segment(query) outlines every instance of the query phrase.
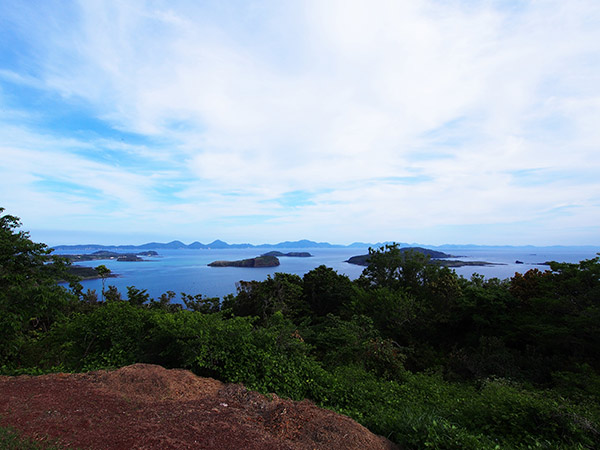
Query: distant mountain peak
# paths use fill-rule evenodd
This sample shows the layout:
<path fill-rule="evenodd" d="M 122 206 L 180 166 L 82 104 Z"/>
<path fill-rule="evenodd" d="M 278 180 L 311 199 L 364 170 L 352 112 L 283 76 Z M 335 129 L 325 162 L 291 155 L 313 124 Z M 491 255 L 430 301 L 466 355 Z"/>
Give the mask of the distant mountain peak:
<path fill-rule="evenodd" d="M 220 249 L 229 248 L 230 246 L 228 243 L 218 239 L 207 245 L 208 248 L 216 249 Z"/>

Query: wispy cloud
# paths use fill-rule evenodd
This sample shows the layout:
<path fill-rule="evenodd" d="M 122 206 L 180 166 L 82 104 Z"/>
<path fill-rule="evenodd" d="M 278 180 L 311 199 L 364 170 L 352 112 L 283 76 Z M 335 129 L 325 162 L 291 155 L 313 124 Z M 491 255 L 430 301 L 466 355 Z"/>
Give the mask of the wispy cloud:
<path fill-rule="evenodd" d="M 416 1 L 314 1 L 295 3 L 264 1 L 229 5 L 218 2 L 91 1 L 22 3 L 8 0 L 0 8 L 0 121 L 1 191 L 5 205 L 34 229 L 108 231 L 165 235 L 166 228 L 183 240 L 231 239 L 256 242 L 300 238 L 348 242 L 391 239 L 434 243 L 479 241 L 483 243 L 598 243 L 600 211 L 600 156 L 600 4 L 592 0 L 524 2 Z"/>

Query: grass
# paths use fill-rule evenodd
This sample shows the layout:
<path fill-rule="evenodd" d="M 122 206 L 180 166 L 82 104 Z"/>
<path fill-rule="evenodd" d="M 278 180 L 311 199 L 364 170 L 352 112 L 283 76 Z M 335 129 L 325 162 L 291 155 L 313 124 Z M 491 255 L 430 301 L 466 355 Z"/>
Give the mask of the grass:
<path fill-rule="evenodd" d="M 20 432 L 10 427 L 0 427 L 0 450 L 62 450 L 66 448 L 58 443 L 57 441 L 49 440 L 36 441 L 28 437 L 22 436 Z"/>

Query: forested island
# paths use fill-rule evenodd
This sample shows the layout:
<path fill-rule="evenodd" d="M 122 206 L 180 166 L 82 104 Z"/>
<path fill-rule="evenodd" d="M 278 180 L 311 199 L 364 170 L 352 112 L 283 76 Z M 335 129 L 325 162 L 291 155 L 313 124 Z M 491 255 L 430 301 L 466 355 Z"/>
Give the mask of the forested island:
<path fill-rule="evenodd" d="M 240 281 L 236 292 L 221 299 L 180 292 L 181 302 L 174 302 L 177 293 L 170 291 L 151 299 L 142 286 L 129 286 L 125 294 L 110 285 L 99 294 L 83 290 L 77 279 L 68 274 L 69 260 L 52 255 L 45 244 L 32 242 L 15 216 L 0 216 L 0 373 L 7 375 L 113 369 L 140 362 L 190 370 L 197 375 L 233 383 L 243 383 L 247 388 L 297 400 L 308 399 L 317 405 L 351 417 L 375 433 L 387 437 L 402 448 L 487 449 L 598 449 L 600 436 L 600 256 L 577 263 L 550 262 L 546 270 L 532 269 L 504 280 L 475 275 L 468 279 L 457 275 L 452 269 L 432 263 L 428 254 L 404 251 L 392 244 L 370 249 L 368 265 L 355 281 L 323 265 L 301 276 L 279 272 L 263 281 Z M 71 281 L 67 288 L 56 283 L 61 278 Z"/>
<path fill-rule="evenodd" d="M 429 258 L 431 263 L 441 266 L 456 268 L 466 266 L 483 266 L 500 265 L 500 263 L 493 263 L 482 261 L 464 261 L 453 259 L 451 260 L 442 258 L 455 258 L 455 256 L 442 252 L 420 247 L 404 247 L 402 248 L 398 248 L 400 254 L 405 255 L 403 254 L 414 252 L 425 256 Z M 370 263 L 370 258 L 371 254 L 365 254 L 351 257 L 345 262 L 352 264 L 368 267 Z"/>
<path fill-rule="evenodd" d="M 258 257 L 231 261 L 215 261 L 208 264 L 211 267 L 240 267 L 253 268 L 276 267 L 280 265 L 279 257 L 313 257 L 309 252 L 292 252 L 284 253 L 277 251 L 270 251 Z"/>
<path fill-rule="evenodd" d="M 301 258 L 310 257 L 314 256 L 311 253 L 307 252 L 289 252 L 285 253 L 278 251 L 271 251 L 261 255 L 264 256 L 287 257 L 299 257 Z"/>
<path fill-rule="evenodd" d="M 102 277 L 98 272 L 96 268 L 92 267 L 88 267 L 76 265 L 69 265 L 68 270 L 69 274 L 83 280 L 97 279 Z M 102 276 L 109 278 L 113 278 L 117 276 L 115 273 L 111 272 Z"/>
<path fill-rule="evenodd" d="M 114 260 L 121 262 L 132 262 L 145 261 L 141 256 L 150 257 L 154 257 L 159 255 L 156 251 L 141 251 L 133 253 L 121 253 L 104 250 L 99 250 L 89 254 L 62 254 L 56 255 L 71 263 L 89 261 Z M 94 279 L 102 277 L 95 268 L 71 264 L 68 268 L 69 274 L 80 278 L 84 280 Z M 104 277 L 114 277 L 117 275 L 109 271 Z"/>
<path fill-rule="evenodd" d="M 58 255 L 72 262 L 76 262 L 100 260 L 132 261 L 145 261 L 141 256 L 152 257 L 158 256 L 157 251 L 141 251 L 133 253 L 121 253 L 104 250 L 100 250 L 89 254 L 66 254 Z"/>
<path fill-rule="evenodd" d="M 213 267 L 241 267 L 254 268 L 271 267 L 275 267 L 280 265 L 280 261 L 276 256 L 268 255 L 264 255 L 258 257 L 232 261 L 215 261 L 208 264 L 208 266 Z"/>

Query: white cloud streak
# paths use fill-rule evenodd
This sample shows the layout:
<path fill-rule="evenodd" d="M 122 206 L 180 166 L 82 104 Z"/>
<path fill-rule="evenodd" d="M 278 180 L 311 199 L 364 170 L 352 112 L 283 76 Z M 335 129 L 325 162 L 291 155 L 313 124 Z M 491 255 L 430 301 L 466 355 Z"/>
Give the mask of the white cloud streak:
<path fill-rule="evenodd" d="M 600 181 L 586 175 L 600 170 L 600 57 L 600 4 L 591 0 L 526 2 L 354 1 L 314 1 L 282 5 L 268 2 L 248 3 L 234 8 L 211 3 L 143 1 L 81 1 L 70 6 L 62 16 L 60 8 L 37 15 L 31 10 L 13 15 L 12 24 L 25 35 L 33 28 L 28 48 L 38 59 L 28 61 L 27 73 L 0 65 L 0 79 L 60 96 L 65 103 L 84 104 L 95 116 L 117 130 L 146 136 L 149 143 L 130 145 L 108 137 L 86 142 L 69 135 L 51 137 L 29 125 L 20 127 L 22 139 L 0 149 L 13 168 L 6 176 L 2 189 L 18 184 L 22 200 L 37 198 L 65 217 L 96 217 L 95 201 L 79 194 L 67 199 L 35 190 L 35 161 L 60 180 L 92 187 L 109 200 L 110 223 L 151 231 L 177 222 L 183 236 L 196 240 L 199 227 L 205 236 L 254 241 L 301 238 L 377 241 L 384 239 L 468 242 L 469 236 L 453 230 L 436 236 L 426 234 L 447 225 L 458 231 L 461 225 L 502 225 L 505 234 L 488 236 L 488 243 L 524 243 L 519 236 L 532 236 L 528 228 L 539 230 L 538 243 L 598 243 Z M 118 167 L 92 158 L 92 154 L 108 149 L 129 157 L 161 164 L 154 177 L 150 167 L 136 175 L 128 165 Z M 242 219 L 237 227 L 219 228 L 215 224 L 232 216 L 269 216 L 245 237 Z M 289 191 L 313 192 L 312 203 L 287 207 L 274 201 Z M 48 215 L 47 209 L 26 214 L 35 225 Z M 154 194 L 171 184 L 179 187 L 163 200 Z M 515 178 L 515 172 L 536 174 L 536 182 Z M 28 140 L 39 133 L 36 151 Z M 575 226 L 587 230 L 569 237 Z M 76 153 L 67 142 L 78 140 Z M 2 137 L 15 132 L 4 127 Z M 148 223 L 161 210 L 160 219 Z"/>

